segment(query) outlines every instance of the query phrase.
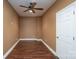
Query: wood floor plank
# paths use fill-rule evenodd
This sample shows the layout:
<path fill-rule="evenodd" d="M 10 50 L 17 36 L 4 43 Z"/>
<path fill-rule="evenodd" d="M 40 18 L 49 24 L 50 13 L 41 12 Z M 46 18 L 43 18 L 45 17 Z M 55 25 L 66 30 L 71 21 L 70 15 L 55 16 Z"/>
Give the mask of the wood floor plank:
<path fill-rule="evenodd" d="M 6 59 L 56 59 L 56 58 L 48 49 L 41 41 L 20 41 L 13 50 L 8 56 Z"/>

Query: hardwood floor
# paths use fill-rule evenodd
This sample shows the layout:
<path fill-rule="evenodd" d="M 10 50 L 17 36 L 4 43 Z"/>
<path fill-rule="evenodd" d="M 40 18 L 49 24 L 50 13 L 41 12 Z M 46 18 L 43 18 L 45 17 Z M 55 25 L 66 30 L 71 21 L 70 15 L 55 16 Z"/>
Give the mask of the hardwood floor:
<path fill-rule="evenodd" d="M 56 59 L 56 58 L 48 49 L 42 42 L 38 41 L 20 41 L 13 50 L 8 56 L 6 59 Z"/>

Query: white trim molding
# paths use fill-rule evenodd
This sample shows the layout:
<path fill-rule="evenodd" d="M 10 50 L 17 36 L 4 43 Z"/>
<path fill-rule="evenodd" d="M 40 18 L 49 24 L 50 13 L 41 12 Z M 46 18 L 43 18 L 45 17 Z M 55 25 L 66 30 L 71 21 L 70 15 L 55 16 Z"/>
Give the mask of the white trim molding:
<path fill-rule="evenodd" d="M 4 55 L 3 58 L 6 59 L 6 58 L 12 51 L 16 45 L 17 45 L 20 40 L 19 40 L 16 42 L 15 43 Z"/>
<path fill-rule="evenodd" d="M 41 39 L 33 38 L 24 38 L 19 40 L 30 40 L 41 41 Z"/>
<path fill-rule="evenodd" d="M 46 43 L 41 39 L 41 41 L 51 52 L 53 54 L 56 56 L 57 56 L 56 52 Z"/>

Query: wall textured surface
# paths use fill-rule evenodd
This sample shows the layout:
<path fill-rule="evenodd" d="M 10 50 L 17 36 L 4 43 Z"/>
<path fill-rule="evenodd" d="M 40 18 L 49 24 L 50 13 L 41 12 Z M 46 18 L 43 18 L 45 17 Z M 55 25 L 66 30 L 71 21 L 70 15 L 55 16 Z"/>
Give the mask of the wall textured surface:
<path fill-rule="evenodd" d="M 22 17 L 24 18 L 20 18 L 20 38 L 41 38 L 41 29 L 42 31 L 41 22 L 41 18 L 39 17 Z"/>
<path fill-rule="evenodd" d="M 3 52 L 6 53 L 18 39 L 19 26 L 18 25 L 18 17 L 14 10 L 9 4 L 7 1 L 8 0 L 4 0 L 3 3 L 4 3 L 3 8 L 3 13 L 4 11 L 3 16 Z"/>

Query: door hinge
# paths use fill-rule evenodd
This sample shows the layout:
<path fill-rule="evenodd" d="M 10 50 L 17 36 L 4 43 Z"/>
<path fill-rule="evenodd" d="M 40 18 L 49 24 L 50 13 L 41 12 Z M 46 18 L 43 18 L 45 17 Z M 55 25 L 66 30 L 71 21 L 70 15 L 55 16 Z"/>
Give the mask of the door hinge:
<path fill-rule="evenodd" d="M 75 14 L 75 11 L 73 11 L 73 14 Z"/>
<path fill-rule="evenodd" d="M 73 40 L 75 40 L 75 37 L 73 37 Z"/>

